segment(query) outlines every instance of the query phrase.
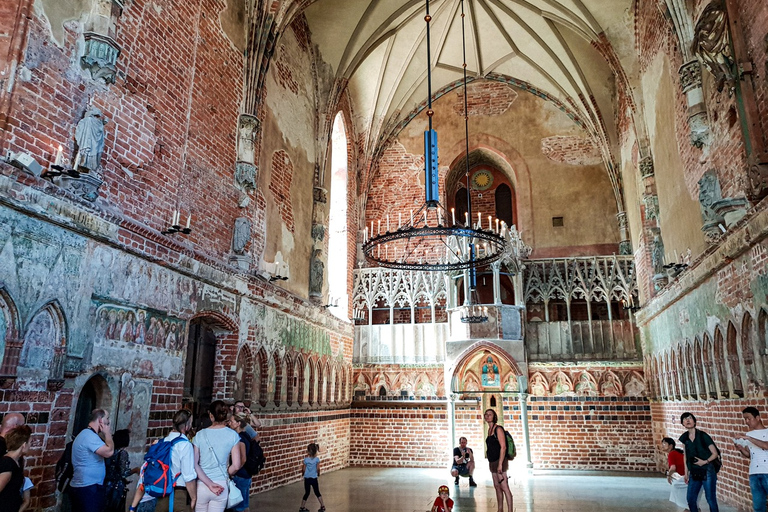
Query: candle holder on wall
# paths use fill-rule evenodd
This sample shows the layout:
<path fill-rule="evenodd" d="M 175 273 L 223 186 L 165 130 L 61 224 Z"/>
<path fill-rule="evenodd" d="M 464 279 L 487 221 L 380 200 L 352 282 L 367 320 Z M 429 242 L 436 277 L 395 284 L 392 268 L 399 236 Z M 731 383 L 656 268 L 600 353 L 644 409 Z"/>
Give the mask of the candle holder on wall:
<path fill-rule="evenodd" d="M 191 213 L 187 218 L 186 226 L 180 225 L 180 211 L 175 210 L 172 215 L 172 220 L 170 225 L 167 229 L 162 231 L 161 233 L 166 235 L 180 233 L 186 235 L 190 234 L 192 230 L 190 226 L 191 220 Z"/>

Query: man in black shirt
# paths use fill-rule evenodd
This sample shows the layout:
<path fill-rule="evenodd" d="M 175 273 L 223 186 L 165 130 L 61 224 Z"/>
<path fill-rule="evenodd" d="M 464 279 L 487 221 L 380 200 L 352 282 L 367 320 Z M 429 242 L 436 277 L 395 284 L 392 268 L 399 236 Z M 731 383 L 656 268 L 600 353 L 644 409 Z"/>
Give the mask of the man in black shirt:
<path fill-rule="evenodd" d="M 451 470 L 451 474 L 455 479 L 455 485 L 459 485 L 459 476 L 469 476 L 469 487 L 477 487 L 472 475 L 475 468 L 475 464 L 473 450 L 467 447 L 467 437 L 460 437 L 459 442 L 460 443 L 459 447 L 454 448 L 453 455 L 453 465 Z"/>
<path fill-rule="evenodd" d="M 25 424 L 25 419 L 23 415 L 19 413 L 8 413 L 3 416 L 2 422 L 0 425 L 0 457 L 3 457 L 7 452 L 5 437 L 7 433 L 8 433 L 14 428 Z"/>

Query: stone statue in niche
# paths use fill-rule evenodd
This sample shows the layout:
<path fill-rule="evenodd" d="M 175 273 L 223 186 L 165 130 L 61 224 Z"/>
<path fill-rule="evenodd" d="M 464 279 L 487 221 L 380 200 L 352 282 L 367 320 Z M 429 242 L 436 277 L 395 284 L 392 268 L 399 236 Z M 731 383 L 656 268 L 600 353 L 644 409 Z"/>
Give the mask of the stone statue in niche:
<path fill-rule="evenodd" d="M 722 91 L 726 82 L 732 83 L 735 78 L 732 70 L 734 63 L 730 47 L 730 41 L 727 12 L 723 0 L 715 0 L 705 8 L 695 27 L 691 50 L 715 77 L 718 91 Z"/>
<path fill-rule="evenodd" d="M 249 219 L 245 217 L 240 217 L 235 220 L 235 223 L 233 237 L 233 251 L 239 255 L 243 255 L 247 245 L 251 238 L 251 223 Z"/>
<path fill-rule="evenodd" d="M 662 240 L 660 231 L 655 231 L 653 242 L 652 244 L 651 259 L 654 275 L 664 275 L 664 271 L 663 267 L 665 263 L 664 258 L 664 245 Z"/>
<path fill-rule="evenodd" d="M 246 114 L 242 114 L 239 119 L 238 134 L 238 162 L 254 164 L 255 160 L 255 150 L 260 124 L 258 119 L 254 116 Z"/>
<path fill-rule="evenodd" d="M 703 174 L 699 182 L 699 199 L 702 217 L 705 224 L 712 222 L 718 222 L 722 219 L 714 212 L 713 204 L 723 198 L 717 174 L 714 170 L 709 170 Z"/>
<path fill-rule="evenodd" d="M 324 263 L 322 260 L 322 250 L 316 248 L 313 252 L 310 264 L 310 296 L 321 296 L 324 282 Z"/>
<path fill-rule="evenodd" d="M 258 167 L 251 163 L 240 161 L 236 162 L 235 178 L 236 184 L 245 191 L 251 191 L 256 189 L 256 176 L 258 171 Z"/>
<path fill-rule="evenodd" d="M 579 380 L 575 387 L 576 394 L 580 396 L 597 396 L 597 386 L 593 378 L 586 372 L 582 372 L 579 378 Z"/>
<path fill-rule="evenodd" d="M 644 382 L 636 375 L 632 373 L 629 378 L 624 387 L 625 389 L 625 396 L 644 396 L 646 387 Z"/>
<path fill-rule="evenodd" d="M 367 383 L 362 373 L 358 375 L 357 380 L 354 386 L 354 391 L 364 391 L 367 395 L 370 391 L 370 387 Z"/>
<path fill-rule="evenodd" d="M 97 171 L 100 167 L 100 162 L 104 147 L 104 127 L 108 120 L 103 117 L 101 110 L 95 107 L 91 107 L 86 112 L 85 116 L 78 122 L 75 132 L 75 137 L 77 145 L 77 154 L 73 168 L 77 170 L 84 168 L 88 171 Z"/>

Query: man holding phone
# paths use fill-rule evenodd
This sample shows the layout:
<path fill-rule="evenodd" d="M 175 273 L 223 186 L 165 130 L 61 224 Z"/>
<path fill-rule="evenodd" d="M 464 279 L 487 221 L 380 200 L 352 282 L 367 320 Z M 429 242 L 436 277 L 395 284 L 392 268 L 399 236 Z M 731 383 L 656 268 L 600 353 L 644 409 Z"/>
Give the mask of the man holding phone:
<path fill-rule="evenodd" d="M 70 492 L 72 503 L 72 509 L 81 512 L 103 512 L 105 505 L 105 490 L 103 484 L 106 473 L 104 460 L 114 454 L 114 446 L 108 413 L 102 409 L 94 409 L 91 414 L 88 426 L 77 435 L 72 447 L 72 457 L 73 475 L 70 485 Z"/>

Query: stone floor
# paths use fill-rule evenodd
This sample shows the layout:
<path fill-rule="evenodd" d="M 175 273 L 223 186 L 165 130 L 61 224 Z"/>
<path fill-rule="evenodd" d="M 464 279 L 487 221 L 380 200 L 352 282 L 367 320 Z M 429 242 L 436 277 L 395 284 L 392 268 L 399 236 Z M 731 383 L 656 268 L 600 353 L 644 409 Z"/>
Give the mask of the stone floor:
<path fill-rule="evenodd" d="M 426 469 L 364 468 L 348 468 L 321 475 L 319 485 L 328 512 L 422 512 L 430 510 L 440 484 L 449 485 L 451 497 L 455 502 L 454 511 L 496 512 L 496 498 L 488 470 L 476 472 L 478 487 L 470 489 L 465 478 L 457 489 L 446 470 Z M 531 476 L 518 472 L 510 477 L 515 512 L 554 512 L 651 511 L 666 512 L 683 511 L 668 500 L 670 487 L 660 475 L 592 472 L 536 472 Z M 303 483 L 298 482 L 251 497 L 251 511 L 298 512 L 303 493 Z M 319 509 L 319 503 L 311 493 L 306 507 L 313 512 Z M 721 512 L 736 512 L 735 508 L 727 507 L 720 503 Z M 702 499 L 704 512 L 709 509 Z"/>

